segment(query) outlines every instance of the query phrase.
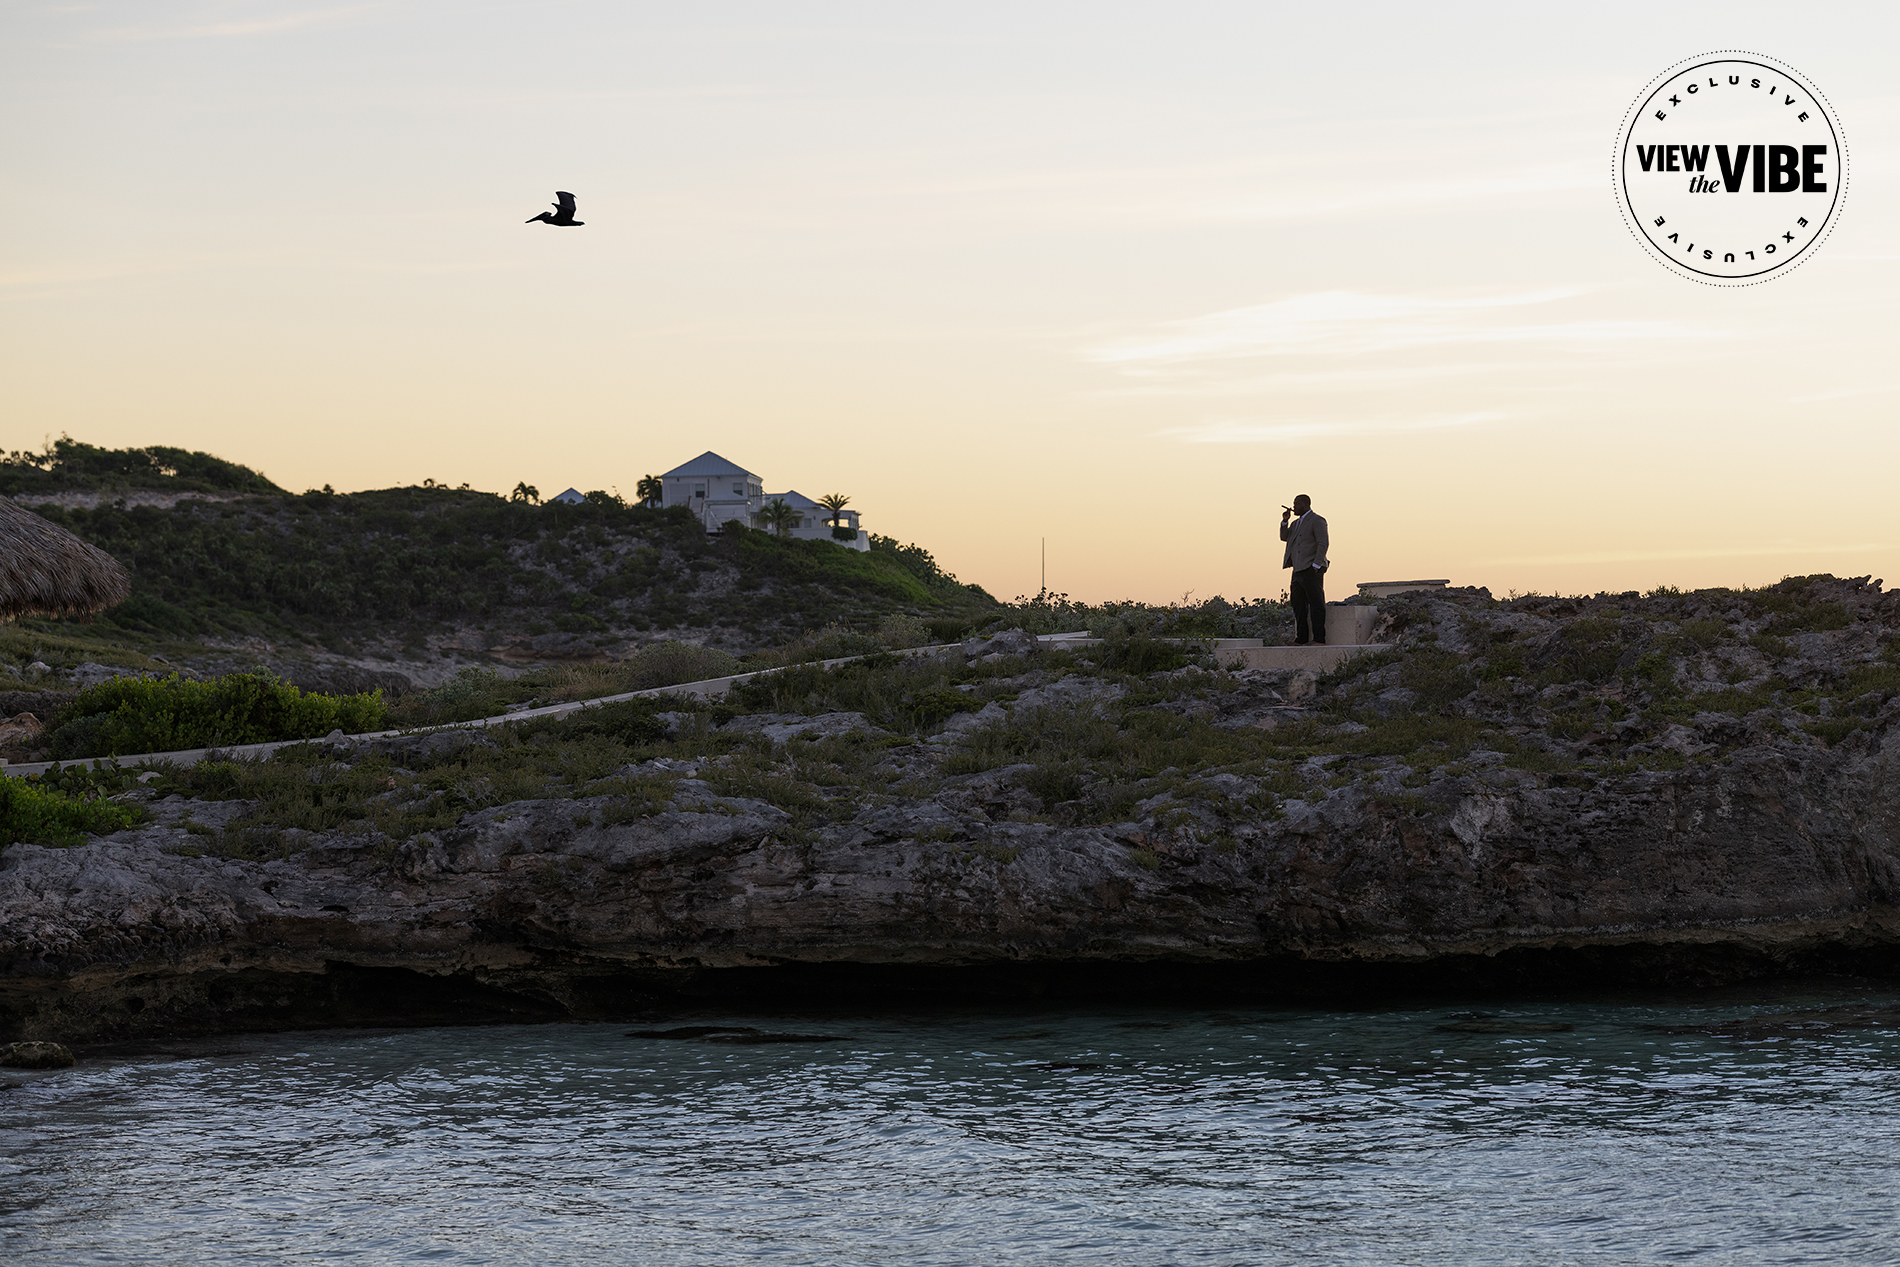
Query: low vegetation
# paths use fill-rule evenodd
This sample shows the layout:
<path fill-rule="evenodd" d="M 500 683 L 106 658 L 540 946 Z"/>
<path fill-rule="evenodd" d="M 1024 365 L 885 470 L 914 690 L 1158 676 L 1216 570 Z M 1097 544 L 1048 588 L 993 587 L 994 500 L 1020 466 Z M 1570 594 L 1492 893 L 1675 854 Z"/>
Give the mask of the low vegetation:
<path fill-rule="evenodd" d="M 1292 614 L 1286 600 L 1242 599 L 1232 602 L 1220 596 L 1190 603 L 1191 594 L 1174 603 L 1161 605 L 1129 600 L 1089 604 L 1045 590 L 1032 597 L 1019 597 L 1009 608 L 1003 623 L 1038 635 L 1062 632 L 1085 632 L 1095 637 L 1206 638 L 1259 638 L 1271 645 L 1291 640 Z"/>
<path fill-rule="evenodd" d="M 106 799 L 114 793 L 123 793 L 139 785 L 135 775 L 120 771 L 89 771 L 83 768 L 55 768 L 42 775 L 17 778 L 0 775 L 0 843 L 28 843 L 65 847 L 81 844 L 89 834 L 103 834 L 135 825 L 143 815 L 140 807 Z"/>
<path fill-rule="evenodd" d="M 1183 839 L 1226 848 L 1302 801 L 1361 784 L 1385 814 L 1442 815 L 1471 778 L 1583 787 L 1721 763 L 1752 744 L 1806 745 L 1819 750 L 1872 742 L 1892 720 L 1900 683 L 1900 604 L 1854 583 L 1802 577 L 1772 591 L 1495 600 L 1471 591 L 1388 600 L 1383 606 L 1395 652 L 1357 657 L 1328 677 L 1225 672 L 1201 648 L 1113 630 L 1102 644 L 1067 651 L 878 653 L 838 666 L 805 661 L 737 686 L 719 704 L 662 696 L 491 728 L 459 746 L 338 748 L 316 742 L 263 762 L 226 762 L 163 774 L 152 793 L 248 801 L 246 813 L 193 847 L 258 858 L 302 848 L 306 832 L 358 833 L 388 849 L 418 833 L 446 829 L 477 809 L 548 797 L 596 800 L 596 822 L 617 823 L 679 807 L 680 779 L 693 778 L 717 795 L 762 800 L 790 814 L 789 833 L 803 839 L 879 806 L 939 801 L 950 815 L 922 832 L 937 844 L 1009 854 L 982 825 L 1006 820 L 1115 827 L 1158 866 Z M 1771 620 L 1788 629 L 1792 658 L 1770 659 L 1754 637 Z M 806 736 L 773 741 L 763 727 L 798 718 L 834 718 Z"/>
<path fill-rule="evenodd" d="M 739 659 L 725 652 L 689 644 L 664 641 L 647 645 L 623 661 L 545 667 L 510 678 L 488 669 L 467 668 L 439 687 L 405 696 L 391 709 L 390 724 L 403 727 L 429 726 L 502 715 L 513 709 L 599 698 L 689 682 L 720 678 L 743 672 Z"/>
<path fill-rule="evenodd" d="M 204 453 L 168 446 L 111 450 L 62 437 L 47 443 L 41 451 L 19 450 L 0 454 L 0 495 L 29 499 L 33 494 L 80 491 L 127 492 L 139 491 L 276 494 L 283 491 L 258 472 Z"/>
<path fill-rule="evenodd" d="M 162 679 L 120 678 L 84 689 L 63 712 L 51 738 L 51 754 L 57 759 L 102 757 L 313 738 L 337 731 L 360 733 L 380 729 L 387 711 L 379 693 L 336 697 L 308 693 L 263 674 L 231 674 L 209 681 L 194 681 L 174 675 Z"/>

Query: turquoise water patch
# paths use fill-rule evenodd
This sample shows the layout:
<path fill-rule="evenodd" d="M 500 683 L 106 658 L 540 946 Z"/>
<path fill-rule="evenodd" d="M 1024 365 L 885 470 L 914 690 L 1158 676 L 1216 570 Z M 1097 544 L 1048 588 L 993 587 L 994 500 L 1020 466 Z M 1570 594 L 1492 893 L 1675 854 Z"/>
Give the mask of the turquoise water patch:
<path fill-rule="evenodd" d="M 91 1060 L 55 1075 L 0 1078 L 0 1254 L 14 1263 L 319 1263 L 810 1264 L 1831 1263 L 1899 1260 L 1900 1046 L 1889 990 L 1811 983 L 1674 1000 L 1496 1003 L 1359 1011 L 1058 1010 L 892 1016 L 687 1015 L 650 1023 L 253 1035 Z M 1763 1014 L 1788 1021 L 1723 1026 Z"/>

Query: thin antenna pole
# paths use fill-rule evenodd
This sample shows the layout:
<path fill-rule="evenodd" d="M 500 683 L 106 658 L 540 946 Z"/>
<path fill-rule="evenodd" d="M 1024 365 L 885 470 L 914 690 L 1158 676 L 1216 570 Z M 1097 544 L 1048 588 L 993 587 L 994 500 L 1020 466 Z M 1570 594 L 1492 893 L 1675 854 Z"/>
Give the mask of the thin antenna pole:
<path fill-rule="evenodd" d="M 1040 587 L 1042 592 L 1046 593 L 1046 536 L 1041 539 L 1042 543 L 1041 558 L 1041 583 Z"/>

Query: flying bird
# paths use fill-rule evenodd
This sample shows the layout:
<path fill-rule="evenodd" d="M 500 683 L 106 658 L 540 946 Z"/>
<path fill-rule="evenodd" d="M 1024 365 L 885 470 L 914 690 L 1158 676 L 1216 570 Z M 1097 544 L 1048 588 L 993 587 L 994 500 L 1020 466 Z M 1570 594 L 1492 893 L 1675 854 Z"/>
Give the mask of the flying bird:
<path fill-rule="evenodd" d="M 544 212 L 524 223 L 542 222 L 559 227 L 580 227 L 586 222 L 575 220 L 576 202 L 574 194 L 564 191 L 556 191 L 557 202 L 553 205 L 557 209 L 552 212 Z"/>

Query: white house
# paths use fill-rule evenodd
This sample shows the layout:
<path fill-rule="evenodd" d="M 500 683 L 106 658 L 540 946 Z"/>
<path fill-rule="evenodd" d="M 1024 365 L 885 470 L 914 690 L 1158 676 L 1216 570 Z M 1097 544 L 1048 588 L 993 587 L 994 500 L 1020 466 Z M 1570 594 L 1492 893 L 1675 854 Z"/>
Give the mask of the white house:
<path fill-rule="evenodd" d="M 837 524 L 833 524 L 833 513 L 826 507 L 793 489 L 782 494 L 765 494 L 765 503 L 782 500 L 801 515 L 787 535 L 801 539 L 826 539 L 861 550 L 868 550 L 868 533 L 859 527 L 859 512 L 847 508 L 836 513 Z"/>
<path fill-rule="evenodd" d="M 662 477 L 662 507 L 687 507 L 704 521 L 708 532 L 718 533 L 726 522 L 734 520 L 750 525 L 764 500 L 762 478 L 710 451 L 665 473 Z"/>
<path fill-rule="evenodd" d="M 848 509 L 838 512 L 836 526 L 831 511 L 795 490 L 776 494 L 764 493 L 762 478 L 710 451 L 662 475 L 662 507 L 683 507 L 692 511 L 705 525 L 708 533 L 718 533 L 733 519 L 750 526 L 758 526 L 758 514 L 770 502 L 782 500 L 800 514 L 789 535 L 795 538 L 830 540 L 839 545 L 863 551 L 869 550 L 868 533 L 859 527 L 859 511 Z"/>

